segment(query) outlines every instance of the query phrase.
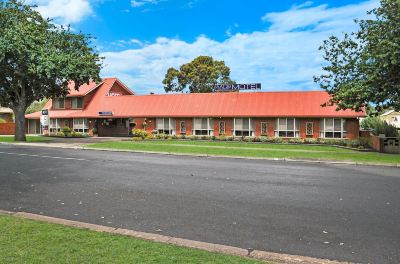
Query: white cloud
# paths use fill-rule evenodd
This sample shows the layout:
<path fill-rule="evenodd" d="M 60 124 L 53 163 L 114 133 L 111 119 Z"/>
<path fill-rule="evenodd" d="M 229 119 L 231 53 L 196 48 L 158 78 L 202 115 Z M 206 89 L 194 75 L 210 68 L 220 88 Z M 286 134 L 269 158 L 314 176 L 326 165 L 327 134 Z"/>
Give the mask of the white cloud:
<path fill-rule="evenodd" d="M 161 37 L 151 44 L 145 44 L 139 48 L 126 50 L 118 52 L 105 52 L 100 55 L 106 56 L 105 67 L 101 73 L 105 76 L 118 76 L 138 93 L 163 92 L 162 81 L 168 67 L 176 67 L 191 60 L 200 55 L 209 55 L 218 60 L 224 60 L 231 69 L 231 77 L 238 82 L 261 82 L 264 90 L 301 90 L 318 89 L 312 80 L 313 75 L 319 74 L 323 60 L 318 49 L 323 40 L 334 34 L 340 34 L 345 31 L 355 30 L 356 26 L 352 20 L 356 18 L 364 18 L 367 11 L 378 5 L 377 0 L 367 2 L 335 8 L 331 8 L 325 5 L 313 6 L 308 2 L 300 6 L 295 6 L 286 11 L 277 13 L 268 13 L 261 19 L 270 25 L 265 31 L 258 31 L 250 33 L 236 33 L 220 43 L 205 36 L 199 36 L 194 42 L 190 43 L 181 40 Z"/>
<path fill-rule="evenodd" d="M 131 0 L 131 6 L 135 8 L 145 6 L 143 5 L 152 4 L 157 4 L 163 0 Z"/>
<path fill-rule="evenodd" d="M 73 23 L 77 23 L 81 21 L 93 13 L 93 11 L 89 0 L 30 0 L 26 3 L 37 5 L 37 10 L 45 17 L 54 19 L 56 23 L 62 24 L 64 25 Z"/>

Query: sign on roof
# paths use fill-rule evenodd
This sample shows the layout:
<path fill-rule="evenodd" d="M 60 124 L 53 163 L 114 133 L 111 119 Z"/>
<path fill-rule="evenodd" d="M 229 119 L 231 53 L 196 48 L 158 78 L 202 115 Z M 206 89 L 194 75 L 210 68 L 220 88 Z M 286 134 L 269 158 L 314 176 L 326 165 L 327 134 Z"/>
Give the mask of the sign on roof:
<path fill-rule="evenodd" d="M 111 111 L 101 111 L 103 112 L 99 112 L 99 116 L 112 116 L 113 114 L 113 112 Z"/>
<path fill-rule="evenodd" d="M 261 83 L 253 83 L 251 84 L 219 84 L 215 85 L 215 91 L 230 91 L 247 90 L 260 90 L 261 88 Z"/>

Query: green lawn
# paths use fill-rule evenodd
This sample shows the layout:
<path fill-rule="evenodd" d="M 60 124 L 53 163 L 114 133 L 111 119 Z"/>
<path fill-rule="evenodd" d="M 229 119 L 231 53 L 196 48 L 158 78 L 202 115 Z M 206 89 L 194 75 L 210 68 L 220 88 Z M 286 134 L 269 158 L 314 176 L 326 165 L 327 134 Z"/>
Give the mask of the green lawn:
<path fill-rule="evenodd" d="M 238 257 L 206 252 L 205 251 L 181 247 L 137 239 L 125 236 L 102 233 L 40 222 L 33 221 L 11 216 L 0 215 L 0 263 L 97 263 L 161 263 L 165 264 L 172 263 L 259 263 L 257 261 Z"/>
<path fill-rule="evenodd" d="M 52 139 L 48 137 L 38 136 L 27 136 L 27 142 L 43 142 L 51 140 Z M 15 142 L 14 137 L 15 136 L 0 136 L 0 142 Z"/>
<path fill-rule="evenodd" d="M 348 161 L 368 163 L 395 164 L 400 164 L 400 155 L 396 154 L 385 154 L 373 152 L 362 152 L 350 150 L 329 146 L 276 144 L 255 144 L 240 142 L 215 142 L 193 141 L 164 140 L 166 141 L 124 141 L 99 143 L 87 145 L 87 147 L 97 148 L 116 149 L 139 151 L 161 152 L 166 153 L 201 154 L 227 156 L 255 157 L 260 158 L 279 158 L 302 159 L 322 160 L 343 161 Z"/>

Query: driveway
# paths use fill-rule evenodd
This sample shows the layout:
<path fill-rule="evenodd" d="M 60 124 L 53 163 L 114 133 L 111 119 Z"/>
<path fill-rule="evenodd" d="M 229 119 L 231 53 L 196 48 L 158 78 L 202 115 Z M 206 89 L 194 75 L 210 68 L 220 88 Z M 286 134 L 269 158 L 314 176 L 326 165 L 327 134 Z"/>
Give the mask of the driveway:
<path fill-rule="evenodd" d="M 130 153 L 105 152 L 101 151 L 46 148 L 5 145 L 0 145 L 0 209 L 38 213 L 45 215 L 190 239 L 254 249 L 365 263 L 400 263 L 400 172 L 399 168 L 365 166 L 291 163 L 276 161 L 252 160 Z"/>

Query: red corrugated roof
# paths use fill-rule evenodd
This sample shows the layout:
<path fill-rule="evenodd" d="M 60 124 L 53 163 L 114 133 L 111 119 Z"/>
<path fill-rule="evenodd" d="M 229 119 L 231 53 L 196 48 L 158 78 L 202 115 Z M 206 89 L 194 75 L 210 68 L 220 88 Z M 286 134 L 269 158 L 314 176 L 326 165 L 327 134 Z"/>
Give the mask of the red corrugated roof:
<path fill-rule="evenodd" d="M 348 117 L 346 118 L 365 116 L 365 112 L 357 112 L 349 110 L 336 111 L 335 106 L 321 107 L 322 104 L 329 101 L 330 96 L 324 91 L 269 92 L 247 92 L 188 94 L 137 95 L 117 96 L 105 96 L 114 83 L 119 81 L 113 78 L 103 80 L 91 102 L 87 108 L 83 110 L 64 110 L 50 111 L 50 118 L 99 117 L 99 112 L 112 112 L 114 117 Z M 40 113 L 35 113 L 27 116 L 27 118 L 40 118 Z M 47 104 L 46 109 L 51 108 Z"/>
<path fill-rule="evenodd" d="M 103 83 L 96 84 L 98 83 L 91 81 L 87 84 L 84 84 L 79 87 L 79 91 L 78 92 L 75 88 L 75 84 L 74 82 L 70 82 L 68 86 L 70 91 L 67 97 L 82 96 L 84 96 L 95 89 Z"/>

